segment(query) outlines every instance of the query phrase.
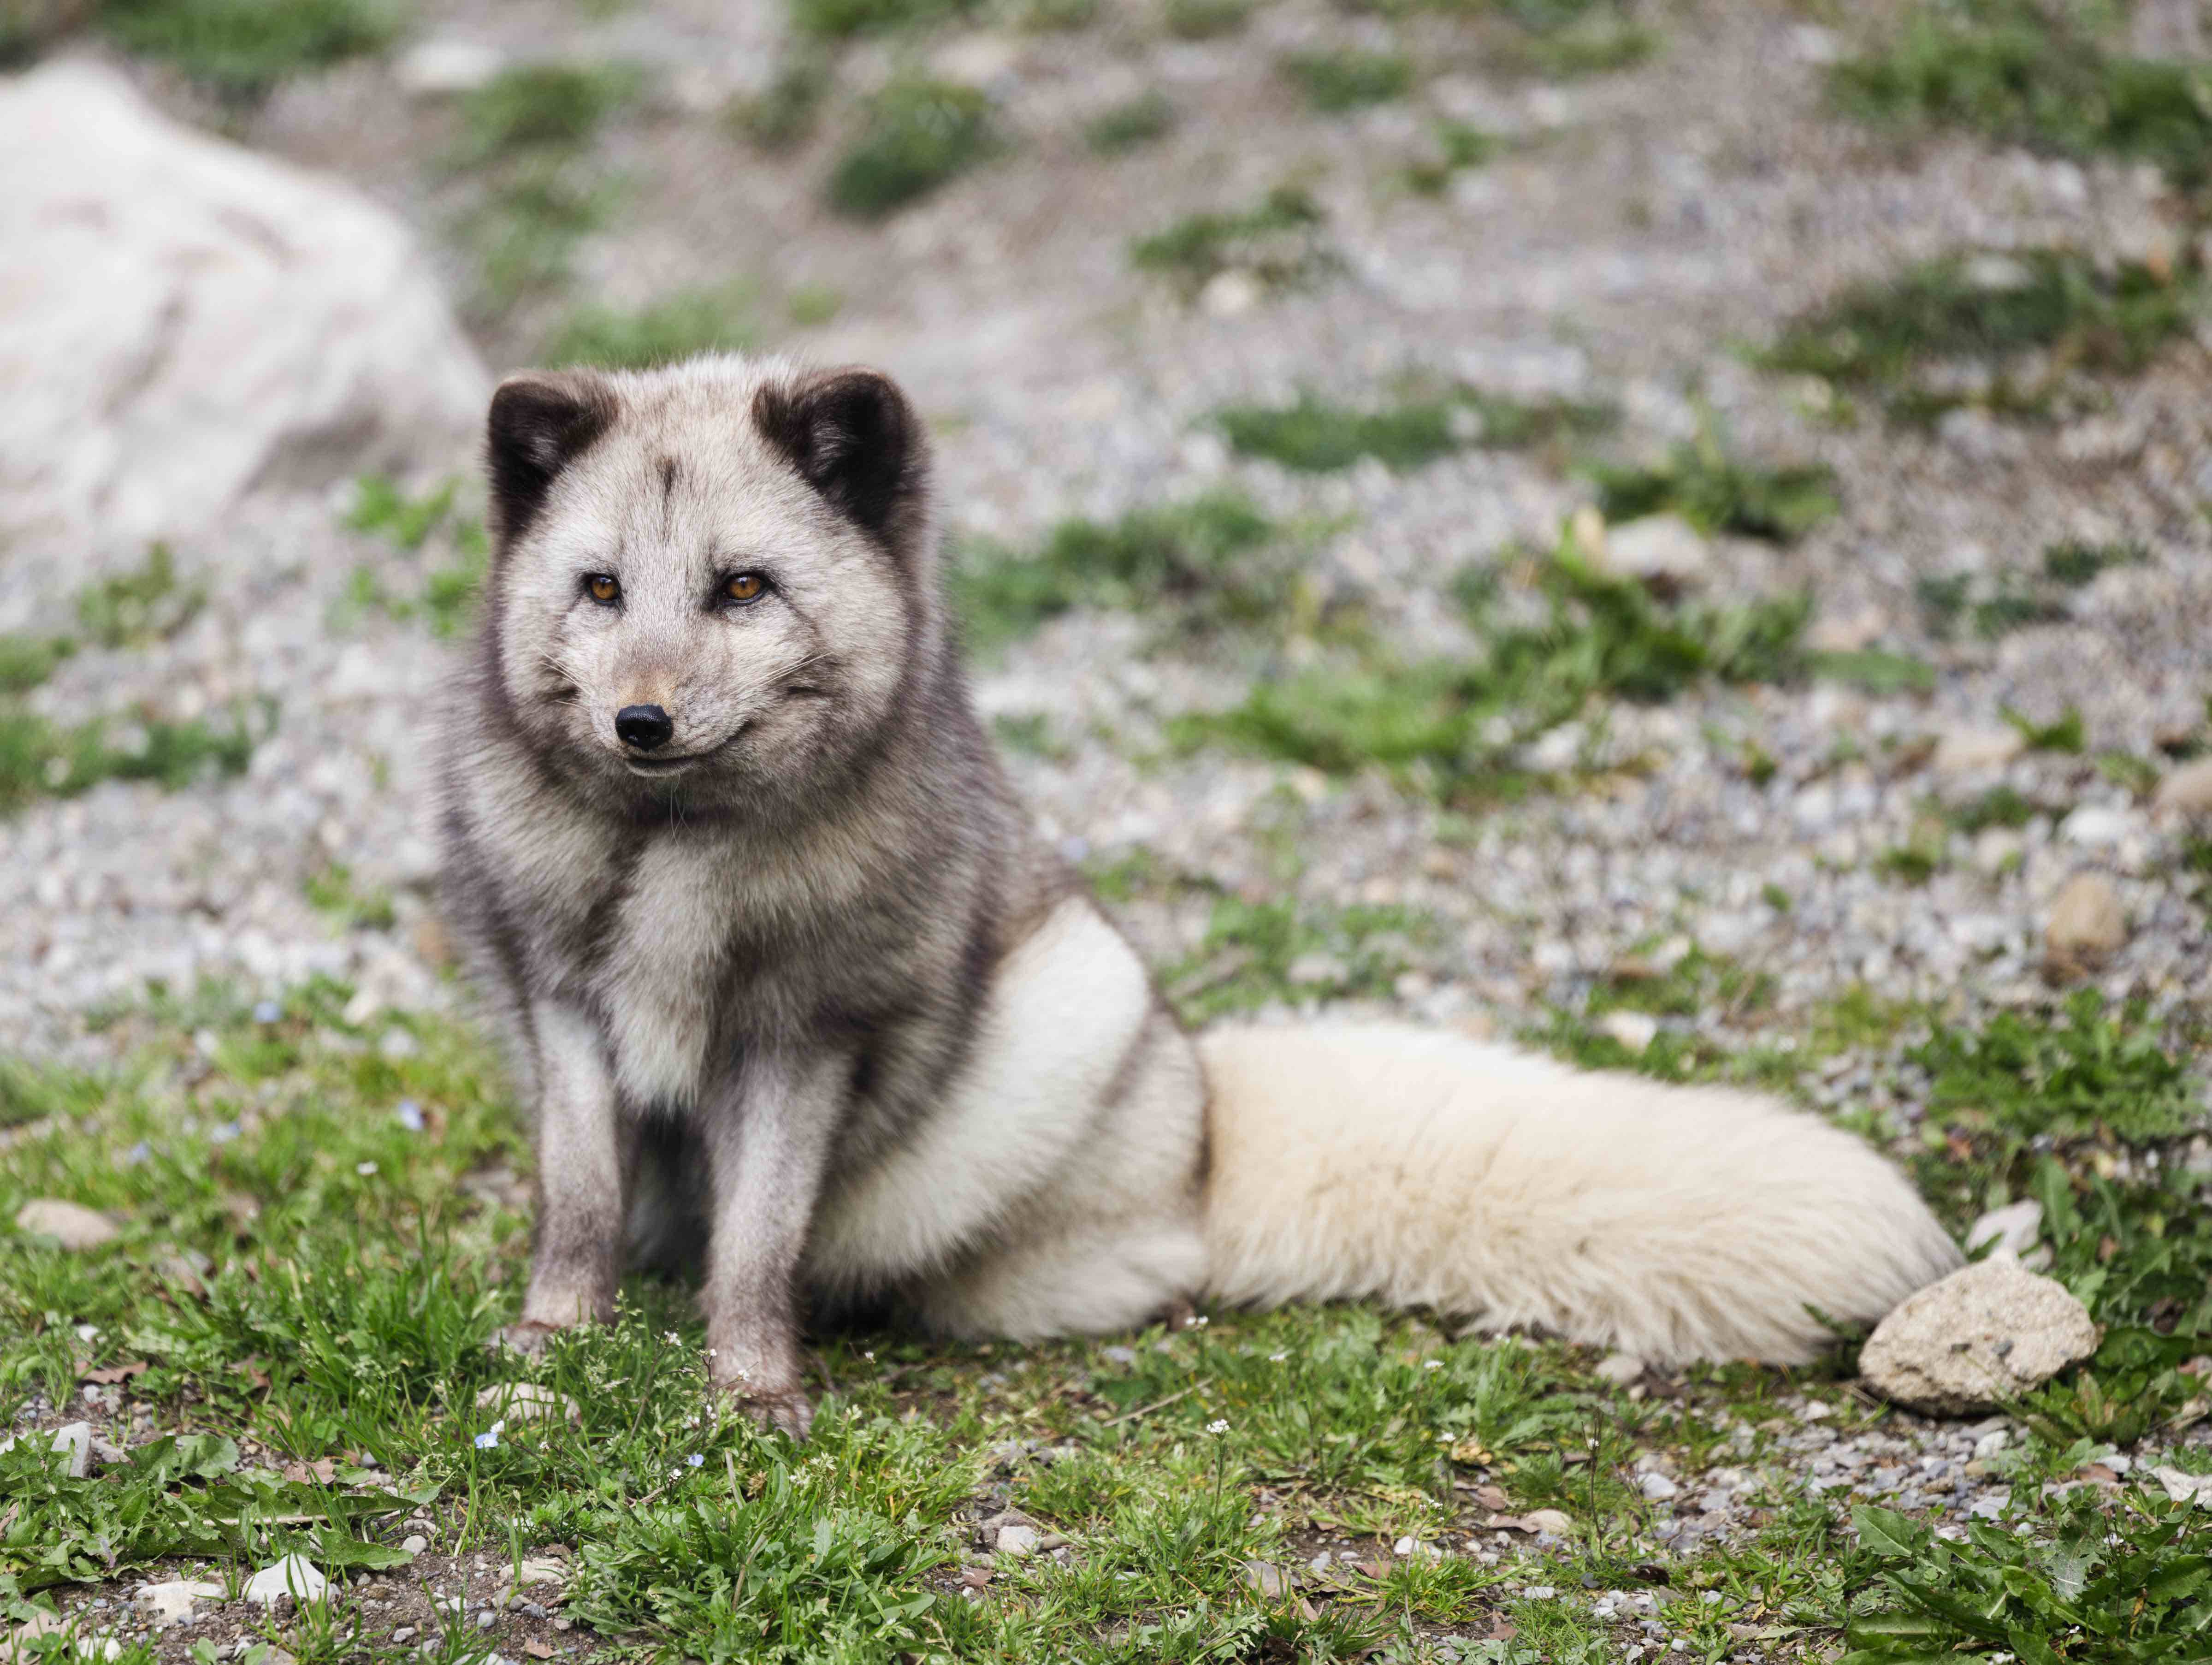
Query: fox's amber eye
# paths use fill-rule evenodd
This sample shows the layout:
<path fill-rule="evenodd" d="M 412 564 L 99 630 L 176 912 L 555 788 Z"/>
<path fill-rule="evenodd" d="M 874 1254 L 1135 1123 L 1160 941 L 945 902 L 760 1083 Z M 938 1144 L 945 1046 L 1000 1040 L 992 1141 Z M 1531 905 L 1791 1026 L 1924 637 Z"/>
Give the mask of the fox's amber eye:
<path fill-rule="evenodd" d="M 740 573 L 728 580 L 724 587 L 726 595 L 732 600 L 744 603 L 757 599 L 767 589 L 765 580 L 757 573 Z"/>
<path fill-rule="evenodd" d="M 591 575 L 586 580 L 587 591 L 593 599 L 603 604 L 611 604 L 620 596 L 619 582 L 612 576 L 602 574 Z"/>

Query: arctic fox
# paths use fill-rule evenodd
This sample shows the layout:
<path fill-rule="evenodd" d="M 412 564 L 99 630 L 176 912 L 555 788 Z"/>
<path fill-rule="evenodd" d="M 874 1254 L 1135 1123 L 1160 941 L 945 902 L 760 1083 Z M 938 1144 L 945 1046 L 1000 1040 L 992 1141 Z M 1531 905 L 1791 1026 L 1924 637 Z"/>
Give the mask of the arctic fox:
<path fill-rule="evenodd" d="M 719 356 L 644 374 L 524 373 L 500 386 L 489 412 L 488 459 L 496 540 L 480 640 L 448 702 L 441 761 L 447 907 L 536 1115 L 539 1164 L 532 1272 L 510 1345 L 532 1351 L 557 1328 L 608 1317 L 627 1255 L 684 1238 L 701 1248 L 711 1379 L 759 1419 L 802 1437 L 811 1421 L 797 1340 L 806 1312 L 865 1306 L 951 1335 L 1026 1338 L 1134 1327 L 1194 1298 L 1255 1303 L 1353 1297 L 1430 1307 L 1498 1328 L 1526 1324 L 1660 1363 L 1733 1356 L 1799 1362 L 1827 1339 L 1821 1320 L 1867 1321 L 1960 1262 L 1957 1249 L 1898 1172 L 1859 1139 L 1758 1096 L 1577 1073 L 1516 1051 L 1389 1023 L 1184 1032 L 1131 947 L 1029 824 L 973 712 L 942 587 L 923 427 L 893 382 L 872 371 Z"/>

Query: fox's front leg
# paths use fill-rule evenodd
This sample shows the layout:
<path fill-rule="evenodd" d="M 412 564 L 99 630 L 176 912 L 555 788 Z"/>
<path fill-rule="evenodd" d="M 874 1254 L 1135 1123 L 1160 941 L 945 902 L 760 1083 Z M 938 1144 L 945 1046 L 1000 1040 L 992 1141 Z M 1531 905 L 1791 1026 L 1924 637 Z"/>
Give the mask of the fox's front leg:
<path fill-rule="evenodd" d="M 804 1440 L 813 1415 L 800 1380 L 796 1277 L 851 1079 L 851 1059 L 840 1054 L 789 1058 L 757 1053 L 747 1055 L 736 1081 L 708 1108 L 703 1127 L 712 1172 L 711 1233 L 703 1299 L 711 1382 L 733 1395 L 755 1419 Z"/>
<path fill-rule="evenodd" d="M 528 1354 L 541 1352 L 550 1333 L 583 1322 L 611 1322 L 622 1264 L 629 1185 L 636 1155 L 637 1127 L 622 1111 L 604 1041 L 597 1025 L 571 1007 L 542 1000 L 532 1009 L 539 1085 L 537 1200 L 532 1266 L 520 1319 L 501 1334 L 501 1343 Z"/>

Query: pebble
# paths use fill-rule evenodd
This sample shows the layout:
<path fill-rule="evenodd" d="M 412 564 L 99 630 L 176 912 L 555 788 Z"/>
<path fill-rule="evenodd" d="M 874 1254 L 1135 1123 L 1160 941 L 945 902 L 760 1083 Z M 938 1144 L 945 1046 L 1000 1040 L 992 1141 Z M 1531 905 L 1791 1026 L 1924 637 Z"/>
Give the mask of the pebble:
<path fill-rule="evenodd" d="M 1605 568 L 1621 576 L 1637 580 L 1652 588 L 1669 593 L 1694 586 L 1707 577 L 1713 562 L 1712 544 L 1679 515 L 1663 513 L 1610 526 L 1606 530 L 1603 544 Z"/>
<path fill-rule="evenodd" d="M 566 1419 L 574 1425 L 581 1426 L 582 1413 L 576 1401 L 547 1388 L 530 1382 L 495 1383 L 482 1389 L 474 1400 L 477 1410 L 494 1412 L 507 1420 L 526 1422 L 553 1419 Z"/>
<path fill-rule="evenodd" d="M 2096 969 L 2124 945 L 2129 933 L 2122 900 L 2111 878 L 2098 872 L 2083 872 L 2067 880 L 2052 902 L 2045 932 L 2045 942 L 2052 966 L 2062 972 Z"/>
<path fill-rule="evenodd" d="M 1606 1013 L 1599 1020 L 1596 1027 L 1632 1053 L 1639 1054 L 1647 1049 L 1659 1032 L 1660 1024 L 1656 1017 L 1640 1012 L 1622 1010 Z"/>
<path fill-rule="evenodd" d="M 50 1450 L 68 1454 L 65 1472 L 70 1479 L 84 1479 L 88 1474 L 94 1443 L 92 1429 L 88 1422 L 78 1421 L 62 1425 L 55 1430 L 51 1437 Z M 22 1436 L 11 1436 L 0 1443 L 0 1454 L 13 1450 Z"/>
<path fill-rule="evenodd" d="M 104 1246 L 119 1235 L 119 1228 L 107 1216 L 81 1205 L 61 1199 L 42 1198 L 23 1203 L 14 1218 L 16 1229 L 26 1233 L 55 1239 L 64 1250 L 80 1251 Z"/>
<path fill-rule="evenodd" d="M 2020 756 L 2025 748 L 2025 738 L 2014 726 L 1967 726 L 1947 730 L 1940 736 L 1929 765 L 1938 774 L 1953 775 L 1972 773 L 2002 766 Z"/>
<path fill-rule="evenodd" d="M 403 1552 L 410 1557 L 418 1556 L 426 1551 L 429 1547 L 428 1540 L 421 1534 L 411 1534 L 403 1540 L 400 1547 Z"/>
<path fill-rule="evenodd" d="M 288 1597 L 301 1603 L 322 1600 L 329 1582 L 322 1571 L 303 1556 L 295 1553 L 257 1571 L 246 1582 L 241 1598 L 264 1607 L 273 1607 Z"/>
<path fill-rule="evenodd" d="M 1265 1561 L 1248 1560 L 1242 1565 L 1241 1572 L 1243 1583 L 1264 1599 L 1275 1600 L 1285 1595 L 1291 1587 L 1290 1574 L 1282 1567 Z"/>
<path fill-rule="evenodd" d="M 404 1645 L 414 1641 L 418 1633 L 417 1627 L 411 1626 L 399 1626 L 392 1632 L 390 1639 L 396 1644 Z"/>
<path fill-rule="evenodd" d="M 1037 1549 L 1040 1534 L 1033 1527 L 1018 1524 L 1010 1524 L 999 1528 L 994 1541 L 995 1547 L 1000 1553 L 1018 1557 L 1027 1557 Z"/>
<path fill-rule="evenodd" d="M 1668 1501 L 1679 1497 L 1680 1489 L 1677 1482 L 1664 1474 L 1654 1471 L 1644 1474 L 1638 1479 L 1638 1487 L 1644 1497 L 1651 1501 Z"/>
<path fill-rule="evenodd" d="M 1967 1266 L 1910 1297 L 1880 1322 L 1860 1352 L 1860 1369 L 1869 1385 L 1887 1400 L 1932 1415 L 1958 1415 L 2011 1401 L 2096 1350 L 2100 1331 L 2081 1303 L 2054 1279 L 2029 1272 L 2011 1259 L 1991 1259 Z"/>
<path fill-rule="evenodd" d="M 191 1618 L 200 1601 L 220 1601 L 226 1595 L 224 1585 L 210 1582 L 180 1579 L 150 1584 L 138 1591 L 137 1601 L 150 1622 L 157 1626 L 174 1624 Z"/>
<path fill-rule="evenodd" d="M 2182 764 L 2161 779 L 2151 799 L 2154 811 L 2197 818 L 2212 814 L 2212 756 Z"/>
<path fill-rule="evenodd" d="M 1614 1352 L 1606 1356 L 1595 1365 L 1594 1373 L 1601 1379 L 1617 1386 L 1626 1387 L 1641 1379 L 1646 1368 L 1642 1359 L 1625 1353 Z"/>
<path fill-rule="evenodd" d="M 1565 1535 L 1573 1529 L 1573 1521 L 1565 1512 L 1553 1509 L 1543 1509 L 1528 1512 L 1520 1517 L 1525 1526 L 1534 1532 L 1555 1537 Z"/>
<path fill-rule="evenodd" d="M 1967 1230 L 1964 1244 L 1970 1254 L 1985 1243 L 1995 1243 L 1992 1255 L 2022 1260 L 2034 1249 L 2040 1236 L 2044 1215 L 2042 1205 L 2031 1197 L 1984 1213 Z"/>

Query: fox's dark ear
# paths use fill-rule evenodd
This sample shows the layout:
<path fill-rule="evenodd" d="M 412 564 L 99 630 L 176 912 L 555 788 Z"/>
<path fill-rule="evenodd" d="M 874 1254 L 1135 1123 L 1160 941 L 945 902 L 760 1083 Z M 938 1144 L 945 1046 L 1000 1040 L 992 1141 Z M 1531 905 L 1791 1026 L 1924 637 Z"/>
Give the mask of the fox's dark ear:
<path fill-rule="evenodd" d="M 757 392 L 752 410 L 757 429 L 816 490 L 864 528 L 897 542 L 900 528 L 893 523 L 901 508 L 918 498 L 927 471 L 926 447 L 919 419 L 891 380 L 871 369 L 850 368 L 816 373 L 792 384 L 769 384 Z"/>
<path fill-rule="evenodd" d="M 505 379 L 494 394 L 488 422 L 488 459 L 491 498 L 503 541 L 520 537 L 536 515 L 554 478 L 604 434 L 617 414 L 615 395 L 604 381 L 587 372 L 524 372 Z"/>

